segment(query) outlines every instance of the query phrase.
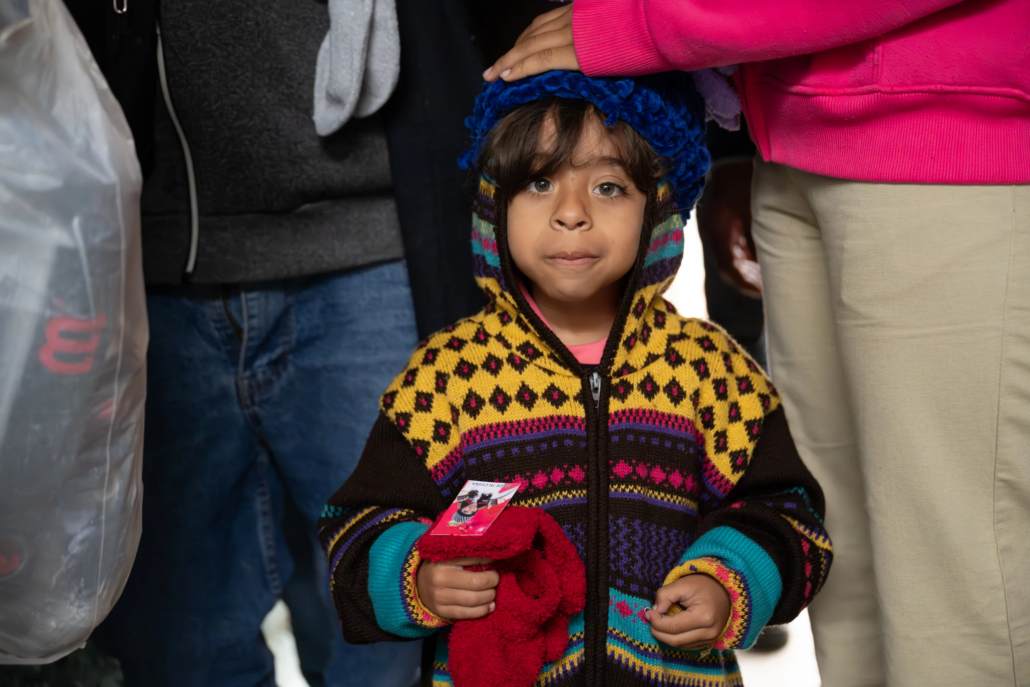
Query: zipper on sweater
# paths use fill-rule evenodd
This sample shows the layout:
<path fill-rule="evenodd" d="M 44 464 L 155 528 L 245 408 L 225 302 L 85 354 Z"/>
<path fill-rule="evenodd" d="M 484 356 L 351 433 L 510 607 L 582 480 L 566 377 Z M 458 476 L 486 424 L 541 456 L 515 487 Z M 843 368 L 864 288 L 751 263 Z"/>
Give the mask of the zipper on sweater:
<path fill-rule="evenodd" d="M 595 370 L 589 378 L 590 391 L 594 402 L 595 409 L 599 408 L 600 393 L 601 379 L 599 374 Z"/>
<path fill-rule="evenodd" d="M 595 371 L 584 376 L 584 399 L 588 392 L 594 403 L 592 408 L 585 402 L 588 458 L 589 462 L 587 492 L 588 521 L 587 526 L 587 600 L 584 615 L 585 624 L 584 641 L 584 676 L 591 687 L 602 687 L 605 683 L 606 643 L 608 624 L 608 562 L 607 467 L 604 460 L 605 425 L 600 407 L 602 398 L 602 377 Z"/>

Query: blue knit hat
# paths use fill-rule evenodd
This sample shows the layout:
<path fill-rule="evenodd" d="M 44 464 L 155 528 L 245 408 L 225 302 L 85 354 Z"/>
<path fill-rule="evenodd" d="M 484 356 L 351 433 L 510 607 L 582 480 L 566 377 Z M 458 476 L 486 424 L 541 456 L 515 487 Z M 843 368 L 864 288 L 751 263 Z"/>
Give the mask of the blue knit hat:
<path fill-rule="evenodd" d="M 637 131 L 668 164 L 669 170 L 665 178 L 672 184 L 677 206 L 685 218 L 699 198 L 704 184 L 704 177 L 710 165 L 710 156 L 704 144 L 705 124 L 705 107 L 689 76 L 681 72 L 669 72 L 634 78 L 588 77 L 579 72 L 552 71 L 509 83 L 501 80 L 486 84 L 476 99 L 474 113 L 465 121 L 473 140 L 472 147 L 458 159 L 459 166 L 464 169 L 475 167 L 489 131 L 511 110 L 521 105 L 549 96 L 588 101 L 606 115 L 606 125 L 612 126 L 620 119 Z"/>

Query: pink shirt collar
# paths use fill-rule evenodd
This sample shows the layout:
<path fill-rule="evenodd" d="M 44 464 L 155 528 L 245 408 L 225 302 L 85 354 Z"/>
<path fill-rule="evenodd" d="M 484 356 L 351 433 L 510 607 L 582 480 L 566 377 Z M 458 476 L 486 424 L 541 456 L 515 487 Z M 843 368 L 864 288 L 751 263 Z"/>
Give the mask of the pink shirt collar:
<path fill-rule="evenodd" d="M 567 345 L 567 347 L 579 363 L 587 365 L 595 365 L 599 364 L 607 341 L 607 336 L 603 339 L 592 343 L 576 345 Z M 521 279 L 518 282 L 521 291 L 531 308 L 549 329 L 550 325 Z"/>

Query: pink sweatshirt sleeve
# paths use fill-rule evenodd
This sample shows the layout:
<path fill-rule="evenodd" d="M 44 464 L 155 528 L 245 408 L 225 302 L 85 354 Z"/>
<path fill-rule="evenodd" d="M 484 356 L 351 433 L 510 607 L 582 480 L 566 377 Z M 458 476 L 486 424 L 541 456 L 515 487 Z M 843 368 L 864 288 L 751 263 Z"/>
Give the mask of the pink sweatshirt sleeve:
<path fill-rule="evenodd" d="M 630 76 L 677 69 L 685 71 L 818 52 L 854 43 L 882 34 L 953 5 L 961 0 L 575 0 L 573 7 L 573 37 L 578 60 L 584 74 Z"/>

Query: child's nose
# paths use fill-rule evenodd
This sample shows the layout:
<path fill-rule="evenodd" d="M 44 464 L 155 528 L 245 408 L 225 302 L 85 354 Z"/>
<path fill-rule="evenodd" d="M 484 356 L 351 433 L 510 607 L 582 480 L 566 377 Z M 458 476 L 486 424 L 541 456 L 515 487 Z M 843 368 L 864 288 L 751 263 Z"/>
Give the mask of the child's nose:
<path fill-rule="evenodd" d="M 591 227 L 591 219 L 584 202 L 575 193 L 569 193 L 560 198 L 552 218 L 552 228 L 559 230 L 585 230 Z"/>

